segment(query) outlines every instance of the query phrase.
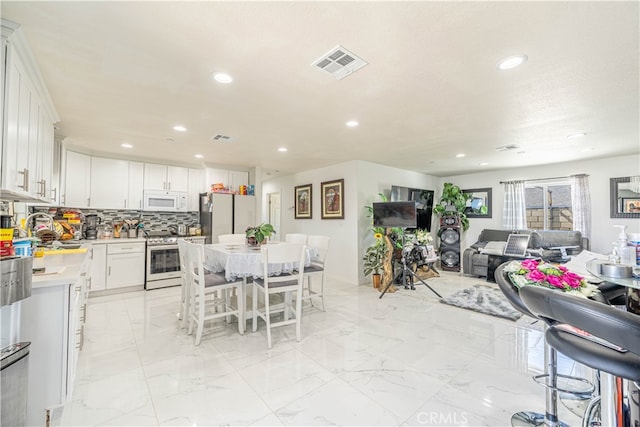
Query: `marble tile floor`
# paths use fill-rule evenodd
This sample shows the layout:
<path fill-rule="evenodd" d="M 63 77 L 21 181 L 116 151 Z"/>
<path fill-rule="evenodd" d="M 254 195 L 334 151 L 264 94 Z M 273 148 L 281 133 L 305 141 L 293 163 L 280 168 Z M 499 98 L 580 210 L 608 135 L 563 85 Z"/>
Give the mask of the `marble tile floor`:
<path fill-rule="evenodd" d="M 425 286 L 416 286 L 416 290 L 402 289 L 378 299 L 379 293 L 370 286 L 355 286 L 328 279 L 325 284 L 326 312 L 306 307 L 302 320 L 302 340 L 296 343 L 294 325 L 273 330 L 273 349 L 268 351 L 264 323 L 260 321 L 257 332 L 238 335 L 236 324 L 215 323 L 206 329 L 200 347 L 180 328 L 176 315 L 181 291 L 178 287 L 91 298 L 88 303 L 84 347 L 81 351 L 73 395 L 54 424 L 65 426 L 211 426 L 218 425 L 287 426 L 318 425 L 391 426 L 509 426 L 512 413 L 522 410 L 544 411 L 544 389 L 530 378 L 543 370 L 543 338 L 539 325 L 524 317 L 515 322 L 442 304 Z M 484 280 L 441 271 L 441 277 L 428 280 L 430 285 L 444 296 Z M 560 356 L 560 372 L 591 376 L 590 370 Z M 571 425 L 580 425 L 580 419 L 560 403 L 561 419 Z"/>

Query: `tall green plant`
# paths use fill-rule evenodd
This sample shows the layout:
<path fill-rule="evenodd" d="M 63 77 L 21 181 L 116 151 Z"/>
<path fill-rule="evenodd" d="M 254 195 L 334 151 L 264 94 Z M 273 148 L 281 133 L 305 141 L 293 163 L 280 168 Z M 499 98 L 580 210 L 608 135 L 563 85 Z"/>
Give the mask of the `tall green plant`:
<path fill-rule="evenodd" d="M 443 187 L 442 195 L 438 204 L 433 209 L 434 213 L 440 216 L 458 216 L 464 232 L 469 228 L 469 221 L 465 213 L 467 203 L 473 196 L 469 193 L 464 193 L 458 185 L 446 182 Z"/>

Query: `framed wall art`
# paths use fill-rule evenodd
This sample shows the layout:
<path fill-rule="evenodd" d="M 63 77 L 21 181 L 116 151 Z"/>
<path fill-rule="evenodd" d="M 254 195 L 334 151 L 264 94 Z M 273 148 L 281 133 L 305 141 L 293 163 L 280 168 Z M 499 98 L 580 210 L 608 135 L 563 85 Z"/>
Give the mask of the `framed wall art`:
<path fill-rule="evenodd" d="M 344 219 L 344 179 L 338 179 L 340 180 L 327 181 L 321 183 L 321 219 Z"/>
<path fill-rule="evenodd" d="M 295 212 L 295 219 L 312 219 L 312 184 L 308 184 L 306 185 L 297 186 L 294 188 Z"/>
<path fill-rule="evenodd" d="M 481 188 L 477 189 L 466 189 L 462 190 L 463 193 L 472 195 L 471 197 L 467 202 L 467 206 L 464 212 L 468 218 L 492 218 L 492 188 Z"/>

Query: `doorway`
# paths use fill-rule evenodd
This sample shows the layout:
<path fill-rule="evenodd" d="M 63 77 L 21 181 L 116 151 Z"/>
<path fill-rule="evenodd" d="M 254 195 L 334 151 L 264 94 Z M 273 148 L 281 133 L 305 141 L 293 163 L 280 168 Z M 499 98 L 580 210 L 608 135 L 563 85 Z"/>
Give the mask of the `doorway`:
<path fill-rule="evenodd" d="M 281 219 L 281 193 L 268 193 L 268 211 L 269 213 L 268 222 L 273 225 L 276 232 L 273 237 L 273 240 L 280 241 Z"/>

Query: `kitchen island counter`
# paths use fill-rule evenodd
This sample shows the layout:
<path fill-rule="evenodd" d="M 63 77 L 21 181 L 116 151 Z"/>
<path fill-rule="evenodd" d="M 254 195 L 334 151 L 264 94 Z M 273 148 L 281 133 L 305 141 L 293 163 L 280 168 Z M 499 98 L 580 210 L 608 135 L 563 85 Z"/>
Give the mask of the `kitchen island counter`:
<path fill-rule="evenodd" d="M 65 252 L 53 254 L 47 254 L 42 257 L 34 257 L 33 262 L 33 266 L 34 270 L 44 268 L 44 272 L 33 274 L 32 279 L 32 289 L 44 288 L 53 286 L 68 285 L 78 280 L 79 277 L 90 258 L 91 254 L 91 244 L 82 244 L 81 248 L 72 250 Z M 77 253 L 82 250 L 85 252 Z"/>

